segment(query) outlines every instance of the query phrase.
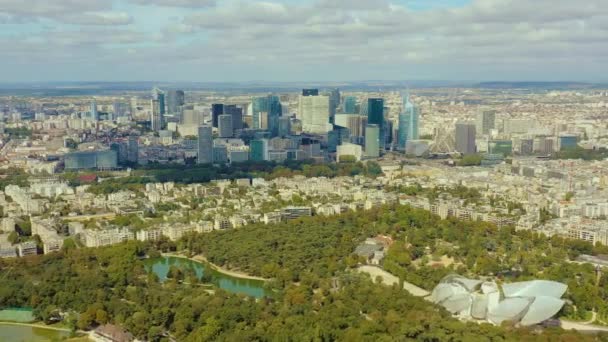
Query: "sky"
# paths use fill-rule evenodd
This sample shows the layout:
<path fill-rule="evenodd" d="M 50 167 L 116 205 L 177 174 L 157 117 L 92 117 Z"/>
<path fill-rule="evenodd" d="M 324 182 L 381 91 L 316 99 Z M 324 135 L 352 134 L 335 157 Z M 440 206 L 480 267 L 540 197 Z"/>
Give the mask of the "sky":
<path fill-rule="evenodd" d="M 179 81 L 214 82 L 279 81 L 438 80 L 457 81 L 575 81 L 608 82 L 608 7 L 605 0 L 241 0 L 0 0 L 0 82 L 89 81 Z"/>

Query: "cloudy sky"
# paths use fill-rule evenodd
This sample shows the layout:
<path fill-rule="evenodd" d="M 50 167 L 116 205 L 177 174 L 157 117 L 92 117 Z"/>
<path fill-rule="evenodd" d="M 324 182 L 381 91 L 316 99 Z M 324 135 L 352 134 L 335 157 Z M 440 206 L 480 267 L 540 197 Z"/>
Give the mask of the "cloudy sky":
<path fill-rule="evenodd" d="M 39 81 L 147 80 L 152 81 L 253 81 L 442 80 L 533 80 L 608 81 L 608 6 L 605 0 L 234 0 L 0 0 L 0 82 Z"/>

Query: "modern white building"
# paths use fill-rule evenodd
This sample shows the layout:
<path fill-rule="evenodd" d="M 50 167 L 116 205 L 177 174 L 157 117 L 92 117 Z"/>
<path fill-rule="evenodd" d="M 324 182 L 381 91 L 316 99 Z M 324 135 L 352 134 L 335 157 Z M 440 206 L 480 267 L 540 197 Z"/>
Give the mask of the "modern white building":
<path fill-rule="evenodd" d="M 302 130 L 304 133 L 319 134 L 324 134 L 332 130 L 332 126 L 330 123 L 330 96 L 305 96 L 301 95 L 299 99 L 299 106 L 298 117 L 302 122 Z"/>

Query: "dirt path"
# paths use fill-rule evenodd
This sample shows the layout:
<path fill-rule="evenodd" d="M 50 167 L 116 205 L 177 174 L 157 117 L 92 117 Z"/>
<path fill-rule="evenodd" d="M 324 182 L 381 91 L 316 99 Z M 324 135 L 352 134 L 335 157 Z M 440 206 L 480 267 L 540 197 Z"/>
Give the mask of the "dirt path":
<path fill-rule="evenodd" d="M 399 283 L 399 278 L 388 272 L 376 266 L 365 265 L 358 267 L 357 272 L 366 273 L 370 275 L 374 281 L 378 276 L 382 277 L 382 282 L 386 285 L 391 286 Z M 419 297 L 425 297 L 429 295 L 429 292 L 413 284 L 404 281 L 403 288 L 407 291 L 414 296 Z"/>

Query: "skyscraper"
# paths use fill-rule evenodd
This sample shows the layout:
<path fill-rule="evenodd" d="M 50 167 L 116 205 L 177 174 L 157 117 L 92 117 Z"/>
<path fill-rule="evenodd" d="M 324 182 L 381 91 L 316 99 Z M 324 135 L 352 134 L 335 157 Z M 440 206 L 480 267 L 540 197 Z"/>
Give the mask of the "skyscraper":
<path fill-rule="evenodd" d="M 270 96 L 254 98 L 252 102 L 253 126 L 254 129 L 268 129 L 271 133 L 272 137 L 278 136 L 279 124 L 279 119 L 282 115 L 282 106 L 278 96 L 268 95 Z M 263 126 L 262 113 L 266 113 L 266 119 L 267 125 Z"/>
<path fill-rule="evenodd" d="M 376 158 L 380 156 L 380 126 L 375 124 L 367 124 L 365 132 L 365 154 L 367 157 Z"/>
<path fill-rule="evenodd" d="M 162 130 L 164 125 L 165 103 L 165 95 L 163 91 L 158 88 L 154 88 L 152 91 L 151 112 L 151 130 L 156 131 Z"/>
<path fill-rule="evenodd" d="M 224 104 L 212 104 L 211 112 L 212 116 L 212 127 L 217 128 L 218 126 L 218 120 L 219 116 L 224 114 Z"/>
<path fill-rule="evenodd" d="M 99 115 L 98 113 L 96 99 L 93 99 L 90 105 L 90 117 L 92 121 L 99 121 Z"/>
<path fill-rule="evenodd" d="M 163 121 L 163 117 L 160 111 L 160 103 L 157 99 L 152 99 L 151 102 L 151 115 L 150 119 L 151 125 L 151 129 L 156 132 L 160 131 L 162 129 Z"/>
<path fill-rule="evenodd" d="M 332 130 L 332 126 L 330 122 L 330 97 L 328 96 L 308 95 L 310 96 L 302 95 L 299 99 L 299 106 L 298 117 L 302 122 L 302 130 L 304 133 L 319 134 L 324 134 Z"/>
<path fill-rule="evenodd" d="M 319 90 L 317 89 L 303 89 L 302 92 L 302 96 L 319 96 Z"/>
<path fill-rule="evenodd" d="M 250 160 L 255 161 L 264 161 L 269 159 L 269 155 L 268 140 L 266 139 L 257 139 L 251 141 L 250 146 Z"/>
<path fill-rule="evenodd" d="M 379 134 L 380 148 L 384 149 L 386 138 L 385 126 L 384 111 L 384 99 L 380 98 L 368 98 L 368 109 L 367 113 L 368 119 L 367 121 L 368 125 L 378 125 L 380 132 Z"/>
<path fill-rule="evenodd" d="M 278 136 L 283 137 L 287 136 L 291 134 L 291 120 L 289 117 L 283 116 L 279 118 L 279 123 Z"/>
<path fill-rule="evenodd" d="M 339 89 L 336 88 L 331 90 L 329 94 L 330 98 L 330 121 L 333 125 L 335 115 L 340 104 L 341 99 L 341 95 Z"/>
<path fill-rule="evenodd" d="M 491 130 L 495 128 L 495 124 L 496 110 L 483 110 L 478 112 L 477 116 L 476 125 L 476 130 L 478 134 L 486 135 L 490 133 Z"/>
<path fill-rule="evenodd" d="M 225 105 L 224 108 L 224 114 L 233 116 L 232 117 L 232 124 L 233 130 L 239 130 L 243 129 L 243 109 L 238 107 L 235 105 Z"/>
<path fill-rule="evenodd" d="M 138 137 L 134 136 L 129 136 L 127 146 L 127 161 L 132 163 L 136 163 L 138 162 L 139 152 Z"/>
<path fill-rule="evenodd" d="M 466 155 L 476 153 L 476 143 L 475 145 L 476 129 L 475 124 L 471 123 L 457 123 L 455 131 L 455 145 L 456 151 Z"/>
<path fill-rule="evenodd" d="M 184 91 L 180 90 L 172 90 L 168 92 L 167 97 L 167 107 L 168 113 L 173 114 L 175 114 L 180 113 L 180 107 L 184 105 L 185 103 L 185 95 Z"/>
<path fill-rule="evenodd" d="M 200 126 L 198 130 L 198 164 L 209 164 L 213 163 L 213 133 L 212 127 L 208 126 Z"/>
<path fill-rule="evenodd" d="M 152 92 L 152 95 L 153 99 L 158 101 L 160 110 L 161 117 L 163 117 L 166 112 L 165 93 L 160 89 L 155 87 Z"/>
<path fill-rule="evenodd" d="M 419 137 L 419 109 L 410 101 L 409 94 L 403 94 L 403 107 L 402 111 L 399 115 L 398 142 L 398 150 L 405 151 L 408 140 L 417 140 Z"/>
<path fill-rule="evenodd" d="M 223 114 L 218 117 L 218 125 L 219 137 L 222 138 L 228 138 L 233 137 L 233 119 L 232 115 L 228 114 Z"/>
<path fill-rule="evenodd" d="M 357 108 L 357 98 L 353 96 L 348 96 L 344 98 L 343 108 L 343 112 L 347 114 L 358 114 Z"/>

